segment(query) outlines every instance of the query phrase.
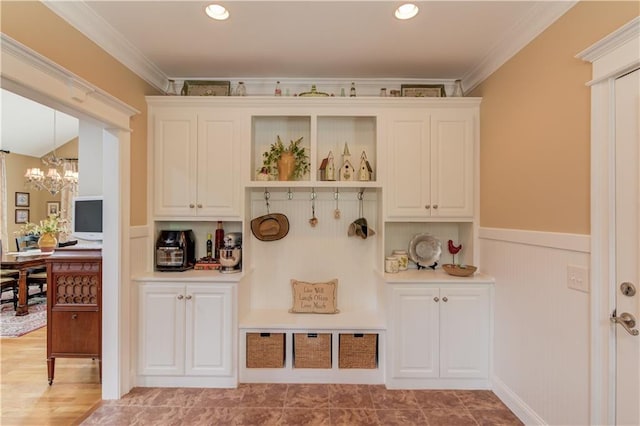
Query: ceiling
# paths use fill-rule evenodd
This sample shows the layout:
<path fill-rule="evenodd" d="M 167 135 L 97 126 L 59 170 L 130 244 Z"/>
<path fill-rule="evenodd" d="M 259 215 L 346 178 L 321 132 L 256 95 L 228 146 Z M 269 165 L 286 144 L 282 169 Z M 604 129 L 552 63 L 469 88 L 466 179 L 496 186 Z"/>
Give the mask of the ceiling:
<path fill-rule="evenodd" d="M 466 90 L 473 88 L 574 5 L 575 1 L 483 1 L 417 1 L 420 11 L 415 18 L 404 22 L 393 17 L 394 9 L 403 2 L 378 0 L 337 1 L 333 0 L 279 1 L 260 0 L 256 1 L 233 0 L 219 1 L 231 12 L 228 21 L 214 21 L 203 13 L 210 1 L 61 1 L 45 0 L 44 4 L 150 84 L 161 90 L 168 88 L 168 79 L 213 79 L 262 81 L 267 92 L 273 90 L 275 80 L 315 82 L 319 80 L 348 81 L 451 81 L 461 79 Z M 2 149 L 27 155 L 42 156 L 53 146 L 52 109 L 31 105 L 23 98 L 8 95 L 2 91 Z M 58 122 L 57 137 L 68 137 L 62 120 Z"/>

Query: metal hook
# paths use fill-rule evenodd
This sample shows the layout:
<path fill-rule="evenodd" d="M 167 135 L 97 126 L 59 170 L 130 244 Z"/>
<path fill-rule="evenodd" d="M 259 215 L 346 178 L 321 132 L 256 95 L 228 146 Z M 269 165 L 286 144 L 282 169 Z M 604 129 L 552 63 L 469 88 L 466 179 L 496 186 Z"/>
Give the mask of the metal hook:
<path fill-rule="evenodd" d="M 292 200 L 293 198 L 293 191 L 292 193 L 291 188 L 288 188 L 287 194 L 287 198 L 288 200 Z"/>
<path fill-rule="evenodd" d="M 334 195 L 334 200 L 338 201 L 339 197 L 339 192 L 338 188 L 335 188 Z"/>
<path fill-rule="evenodd" d="M 317 194 L 314 187 L 313 189 L 312 187 L 311 198 L 313 200 L 315 200 L 317 198 Z"/>
<path fill-rule="evenodd" d="M 265 188 L 264 193 L 264 198 L 266 206 L 267 212 L 267 214 L 270 214 L 270 205 L 269 201 L 270 197 L 270 193 L 268 192 L 267 188 Z"/>
<path fill-rule="evenodd" d="M 358 192 L 357 196 L 358 200 L 362 201 L 364 196 L 364 188 L 363 188 Z"/>

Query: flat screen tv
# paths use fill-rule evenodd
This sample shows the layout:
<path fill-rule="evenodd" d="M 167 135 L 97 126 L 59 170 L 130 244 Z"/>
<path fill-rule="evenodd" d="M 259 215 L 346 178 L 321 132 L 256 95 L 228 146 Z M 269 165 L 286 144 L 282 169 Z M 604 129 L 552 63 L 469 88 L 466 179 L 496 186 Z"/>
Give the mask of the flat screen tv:
<path fill-rule="evenodd" d="M 97 241 L 103 241 L 103 196 L 77 196 L 73 201 L 72 236 L 82 240 Z"/>

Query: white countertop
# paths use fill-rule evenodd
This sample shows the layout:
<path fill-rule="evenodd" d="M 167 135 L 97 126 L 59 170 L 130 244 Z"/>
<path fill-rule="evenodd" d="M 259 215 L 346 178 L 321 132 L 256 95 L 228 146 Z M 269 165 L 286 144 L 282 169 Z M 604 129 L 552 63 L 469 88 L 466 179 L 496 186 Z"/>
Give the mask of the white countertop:
<path fill-rule="evenodd" d="M 131 278 L 135 281 L 171 282 L 239 282 L 244 276 L 244 272 L 242 271 L 234 273 L 222 273 L 217 270 L 195 270 L 192 269 L 184 271 L 153 271 L 137 274 Z"/>

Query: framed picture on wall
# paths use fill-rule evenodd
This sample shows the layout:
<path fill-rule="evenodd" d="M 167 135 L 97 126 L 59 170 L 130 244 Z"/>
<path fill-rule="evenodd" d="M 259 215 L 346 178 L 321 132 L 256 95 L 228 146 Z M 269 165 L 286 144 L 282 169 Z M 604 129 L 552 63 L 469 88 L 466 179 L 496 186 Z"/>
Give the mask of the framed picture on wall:
<path fill-rule="evenodd" d="M 30 193 L 24 192 L 16 192 L 15 195 L 15 206 L 18 207 L 29 207 L 30 205 Z"/>
<path fill-rule="evenodd" d="M 52 202 L 47 202 L 47 216 L 54 215 L 58 215 L 60 210 L 60 202 L 54 201 Z"/>
<path fill-rule="evenodd" d="M 15 212 L 15 223 L 18 224 L 25 224 L 25 223 L 29 222 L 29 209 L 16 209 Z"/>

